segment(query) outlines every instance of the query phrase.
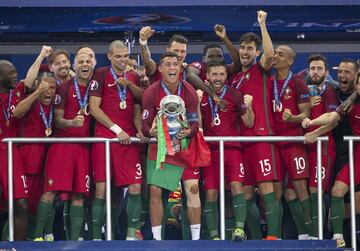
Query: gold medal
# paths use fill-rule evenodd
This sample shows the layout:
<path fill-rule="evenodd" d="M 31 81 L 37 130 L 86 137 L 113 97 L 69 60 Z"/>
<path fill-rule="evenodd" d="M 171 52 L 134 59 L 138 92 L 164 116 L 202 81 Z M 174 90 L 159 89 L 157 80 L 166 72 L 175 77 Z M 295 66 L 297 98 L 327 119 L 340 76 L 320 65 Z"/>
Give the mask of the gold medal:
<path fill-rule="evenodd" d="M 46 137 L 49 137 L 52 133 L 52 129 L 50 128 L 46 128 L 45 133 Z"/>
<path fill-rule="evenodd" d="M 10 125 L 10 121 L 8 120 L 6 120 L 6 127 L 8 127 L 9 129 Z"/>
<path fill-rule="evenodd" d="M 121 110 L 123 110 L 127 108 L 127 104 L 125 100 L 121 101 L 119 106 Z"/>
<path fill-rule="evenodd" d="M 80 109 L 77 114 L 79 115 L 83 115 L 84 117 L 85 113 L 85 109 Z"/>

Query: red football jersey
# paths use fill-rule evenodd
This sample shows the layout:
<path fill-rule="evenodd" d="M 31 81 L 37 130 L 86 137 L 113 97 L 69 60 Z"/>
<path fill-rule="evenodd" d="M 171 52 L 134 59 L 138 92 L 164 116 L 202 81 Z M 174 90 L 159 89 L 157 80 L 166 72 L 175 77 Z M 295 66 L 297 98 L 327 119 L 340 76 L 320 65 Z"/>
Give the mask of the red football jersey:
<path fill-rule="evenodd" d="M 302 103 L 309 103 L 310 101 L 307 87 L 305 83 L 302 79 L 296 77 L 292 77 L 289 82 L 281 98 L 280 97 L 281 104 L 280 111 L 276 111 L 275 107 L 274 88 L 274 79 L 272 79 L 272 110 L 274 118 L 276 125 L 276 134 L 283 136 L 303 136 L 303 130 L 300 124 L 295 123 L 287 122 L 282 119 L 282 115 L 285 109 L 289 109 L 293 115 L 297 115 L 301 113 L 300 112 L 298 105 Z M 285 81 L 285 80 L 277 80 L 277 86 L 279 97 Z"/>
<path fill-rule="evenodd" d="M 104 112 L 114 123 L 118 125 L 130 136 L 135 136 L 137 132 L 134 123 L 134 104 L 136 103 L 132 94 L 128 88 L 126 94 L 126 102 L 127 106 L 126 109 L 120 109 L 119 105 L 120 101 L 115 81 L 112 75 L 109 67 L 103 67 L 96 70 L 94 75 L 93 80 L 97 81 L 97 85 L 93 84 L 90 89 L 90 96 L 94 96 L 102 98 L 100 107 Z M 116 135 L 111 131 L 105 126 L 98 122 L 96 122 L 95 133 L 96 137 L 103 137 L 112 138 Z M 139 86 L 139 78 L 137 74 L 133 71 L 125 72 L 127 80 L 128 80 L 133 84 Z M 117 75 L 118 78 L 123 76 Z"/>
<path fill-rule="evenodd" d="M 74 85 L 74 80 L 72 79 L 67 82 L 61 85 L 57 89 L 54 104 L 55 104 L 54 109 L 60 109 L 64 110 L 64 119 L 71 120 L 75 118 L 80 110 L 80 107 L 78 102 L 77 95 Z M 81 127 L 56 128 L 56 137 L 90 137 L 90 114 L 88 115 L 84 115 L 85 120 L 83 126 Z M 87 87 L 79 85 L 79 89 L 81 97 L 81 100 L 83 100 L 87 89 Z M 88 104 L 87 106 L 87 112 L 89 111 Z M 95 83 L 93 82 L 88 84 L 91 85 Z"/>
<path fill-rule="evenodd" d="M 254 126 L 251 128 L 247 128 L 241 121 L 241 135 L 246 136 L 254 136 L 259 135 L 263 136 L 274 135 L 274 123 L 273 116 L 271 111 L 272 107 L 271 90 L 271 81 L 270 72 L 265 71 L 262 67 L 259 62 L 250 67 L 247 72 L 242 72 L 234 74 L 233 78 L 228 83 L 235 88 L 240 90 L 244 95 L 247 94 L 253 96 L 252 106 L 255 116 Z M 263 76 L 265 79 L 267 84 L 264 84 Z"/>

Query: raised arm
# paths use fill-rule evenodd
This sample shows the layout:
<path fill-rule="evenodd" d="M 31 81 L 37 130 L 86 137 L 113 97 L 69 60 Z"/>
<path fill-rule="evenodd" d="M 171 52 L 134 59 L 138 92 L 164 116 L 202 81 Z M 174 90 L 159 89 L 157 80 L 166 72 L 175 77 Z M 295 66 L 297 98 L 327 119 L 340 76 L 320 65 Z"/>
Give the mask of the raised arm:
<path fill-rule="evenodd" d="M 44 45 L 42 48 L 40 53 L 33 64 L 29 69 L 25 78 L 24 83 L 27 88 L 32 88 L 33 85 L 38 75 L 40 67 L 44 59 L 48 57 L 48 55 L 52 52 L 52 48 Z"/>
<path fill-rule="evenodd" d="M 272 42 L 266 26 L 266 21 L 267 13 L 261 10 L 257 12 L 258 16 L 258 22 L 260 26 L 262 39 L 262 46 L 264 51 L 261 57 L 260 61 L 261 65 L 265 70 L 269 70 L 272 66 L 272 58 L 274 54 L 274 50 Z"/>
<path fill-rule="evenodd" d="M 240 60 L 239 53 L 237 49 L 229 39 L 226 33 L 226 29 L 225 26 L 218 24 L 217 23 L 214 27 L 214 31 L 217 36 L 223 41 L 228 51 L 233 62 L 230 67 L 229 70 L 229 74 L 233 74 L 233 73 L 241 71 L 241 65 Z"/>
<path fill-rule="evenodd" d="M 37 100 L 38 97 L 49 88 L 49 84 L 46 82 L 42 82 L 38 87 L 35 92 L 34 92 L 24 99 L 17 104 L 13 111 L 13 116 L 16 118 L 20 118 L 24 116 L 30 109 L 34 101 Z"/>
<path fill-rule="evenodd" d="M 141 58 L 145 67 L 146 71 L 146 75 L 150 76 L 154 74 L 156 70 L 157 66 L 155 62 L 151 57 L 151 55 L 147 42 L 149 38 L 153 35 L 155 31 L 149 26 L 145 26 L 140 30 L 139 35 L 140 50 Z"/>

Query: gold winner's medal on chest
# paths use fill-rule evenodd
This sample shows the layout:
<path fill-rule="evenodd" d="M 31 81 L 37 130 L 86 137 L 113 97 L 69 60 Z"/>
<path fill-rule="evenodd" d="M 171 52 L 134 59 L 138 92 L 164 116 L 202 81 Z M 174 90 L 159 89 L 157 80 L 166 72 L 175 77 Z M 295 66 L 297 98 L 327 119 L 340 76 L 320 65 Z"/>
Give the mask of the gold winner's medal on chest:
<path fill-rule="evenodd" d="M 49 137 L 52 133 L 52 129 L 50 128 L 46 128 L 45 133 L 46 137 Z"/>
<path fill-rule="evenodd" d="M 127 108 L 127 104 L 125 100 L 121 101 L 119 106 L 121 110 L 123 110 Z"/>

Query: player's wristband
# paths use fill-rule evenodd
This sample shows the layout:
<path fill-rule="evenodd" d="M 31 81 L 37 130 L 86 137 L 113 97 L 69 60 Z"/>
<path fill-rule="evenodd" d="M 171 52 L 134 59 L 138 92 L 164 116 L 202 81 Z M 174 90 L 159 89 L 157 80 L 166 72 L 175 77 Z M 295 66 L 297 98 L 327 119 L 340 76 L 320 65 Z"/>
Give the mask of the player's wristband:
<path fill-rule="evenodd" d="M 147 40 L 142 40 L 140 37 L 139 40 L 140 45 L 146 46 L 147 44 Z"/>
<path fill-rule="evenodd" d="M 116 124 L 114 124 L 114 125 L 109 128 L 109 129 L 117 135 L 121 133 L 123 131 L 121 127 L 120 127 Z"/>

